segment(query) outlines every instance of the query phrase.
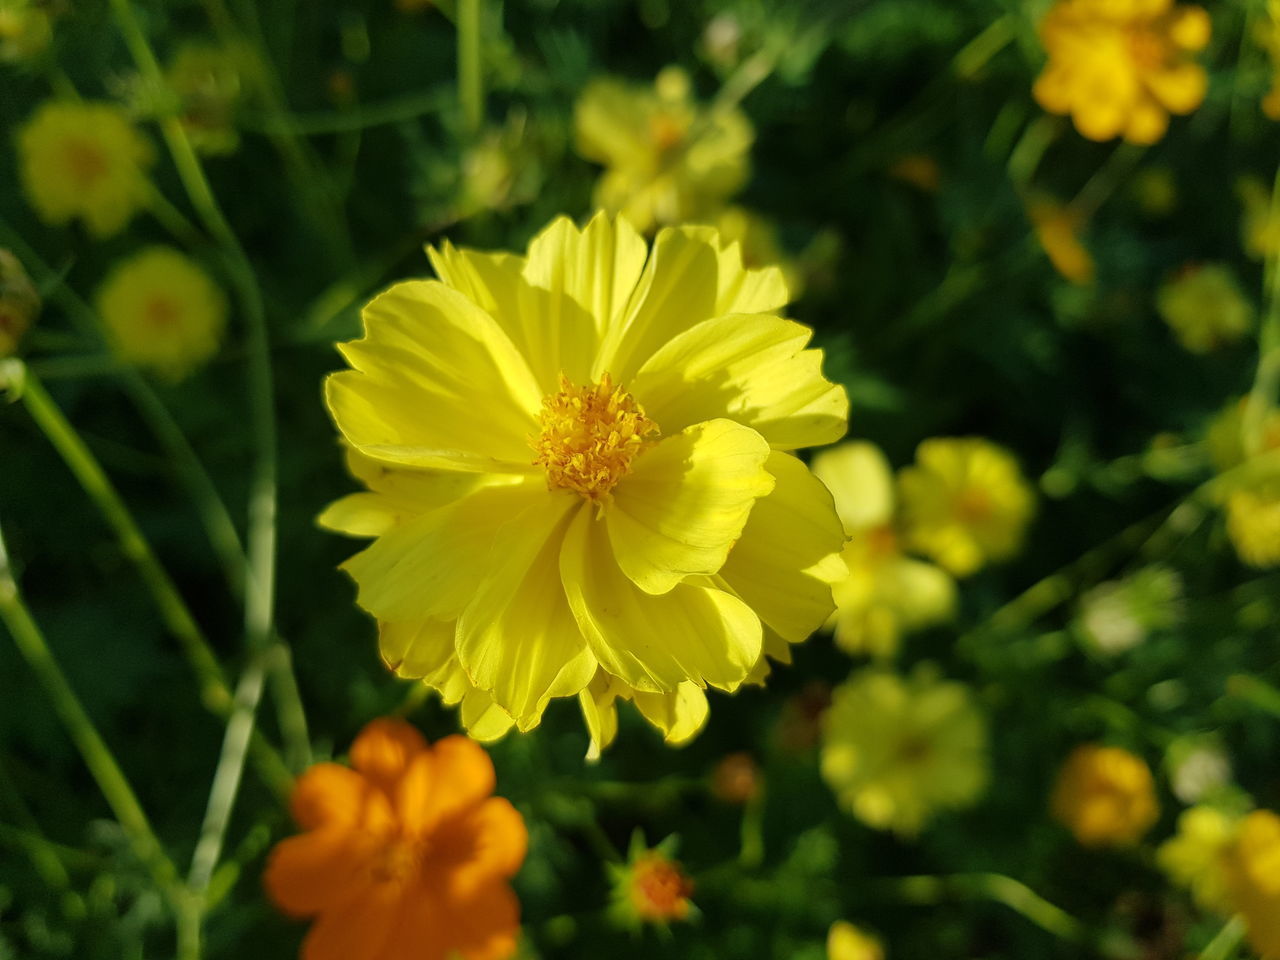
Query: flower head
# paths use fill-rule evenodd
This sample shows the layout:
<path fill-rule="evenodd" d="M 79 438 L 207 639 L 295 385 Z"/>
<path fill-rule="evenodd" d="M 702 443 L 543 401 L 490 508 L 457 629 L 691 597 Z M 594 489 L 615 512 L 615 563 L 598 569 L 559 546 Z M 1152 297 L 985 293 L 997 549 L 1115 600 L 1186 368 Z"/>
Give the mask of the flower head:
<path fill-rule="evenodd" d="M 826 946 L 827 960 L 884 960 L 885 955 L 881 942 L 849 922 L 841 920 L 833 923 L 829 929 Z"/>
<path fill-rule="evenodd" d="M 153 150 L 122 109 L 110 103 L 49 101 L 40 106 L 18 133 L 20 172 L 24 190 L 41 219 L 52 224 L 62 224 L 79 217 L 94 236 L 105 237 L 119 232 L 149 200 L 151 188 L 145 172 L 153 161 Z"/>
<path fill-rule="evenodd" d="M 15 352 L 22 337 L 40 311 L 41 301 L 38 293 L 22 265 L 9 251 L 0 248 L 0 359 Z"/>
<path fill-rule="evenodd" d="M 1162 286 L 1157 295 L 1157 307 L 1161 316 L 1173 331 L 1184 348 L 1195 353 L 1207 353 L 1223 345 L 1238 341 L 1253 327 L 1254 309 L 1241 290 L 1238 282 L 1229 267 L 1219 264 L 1186 266 L 1171 280 Z"/>
<path fill-rule="evenodd" d="M 694 885 L 674 856 L 676 840 L 669 838 L 652 849 L 646 847 L 639 833 L 633 836 L 627 864 L 611 867 L 613 887 L 612 914 L 623 926 L 638 927 L 644 924 L 664 925 L 689 918 L 693 906 L 691 900 Z"/>
<path fill-rule="evenodd" d="M 242 54 L 233 50 L 205 43 L 191 42 L 180 46 L 167 67 L 166 78 L 169 88 L 177 98 L 180 119 L 195 148 L 206 154 L 216 155 L 234 152 L 240 140 L 234 124 L 235 112 L 242 92 L 241 65 Z"/>
<path fill-rule="evenodd" d="M 614 79 L 596 79 L 583 91 L 574 110 L 578 153 L 607 167 L 596 186 L 595 203 L 606 211 L 623 213 L 643 233 L 657 226 L 710 217 L 745 181 L 748 174 L 748 154 L 754 135 L 747 117 L 737 110 L 713 113 L 693 101 L 689 77 L 679 68 L 666 68 L 650 90 Z"/>
<path fill-rule="evenodd" d="M 227 303 L 221 292 L 197 264 L 172 248 L 154 246 L 115 266 L 97 294 L 97 307 L 114 349 L 123 360 L 153 369 L 171 380 L 181 379 L 217 351 L 226 322 Z"/>
<path fill-rule="evenodd" d="M 1240 823 L 1234 841 L 1226 851 L 1226 868 L 1229 897 L 1235 910 L 1245 916 L 1250 944 L 1263 960 L 1280 960 L 1280 816 L 1268 810 L 1258 810 L 1247 815 Z"/>
<path fill-rule="evenodd" d="M 1037 239 L 1049 260 L 1061 276 L 1074 284 L 1085 286 L 1093 282 L 1096 268 L 1095 261 L 1080 237 L 1083 225 L 1080 215 L 1069 207 L 1047 197 L 1041 197 L 1028 204 L 1027 212 Z"/>
<path fill-rule="evenodd" d="M 832 585 L 837 609 L 832 622 L 837 645 L 848 652 L 887 657 L 896 652 L 902 634 L 943 621 L 953 615 L 956 599 L 955 583 L 945 571 L 930 563 L 907 556 L 902 550 L 902 537 L 897 518 L 893 477 L 882 451 L 868 442 L 850 442 L 817 454 L 812 463 L 813 472 L 831 491 L 849 541 L 842 554 L 849 574 Z"/>
<path fill-rule="evenodd" d="M 1195 901 L 1202 909 L 1223 914 L 1231 914 L 1226 871 L 1226 854 L 1234 839 L 1239 819 L 1211 806 L 1197 806 L 1183 812 L 1178 818 L 1176 835 L 1160 846 L 1157 852 L 1157 863 L 1174 883 L 1190 891 Z"/>
<path fill-rule="evenodd" d="M 1136 843 L 1155 824 L 1159 811 L 1150 769 L 1141 758 L 1121 748 L 1090 744 L 1077 747 L 1062 767 L 1051 798 L 1051 811 L 1054 817 L 1070 829 L 1080 844 L 1091 847 L 1128 846 Z"/>
<path fill-rule="evenodd" d="M 508 884 L 524 860 L 528 837 L 521 815 L 504 799 L 492 797 L 495 769 L 484 750 L 468 739 L 453 735 L 430 745 L 404 721 L 385 719 L 370 722 L 351 746 L 351 768 L 332 763 L 316 764 L 299 778 L 291 799 L 292 814 L 304 833 L 281 841 L 271 853 L 263 880 L 273 901 L 289 915 L 316 918 L 303 947 L 303 958 L 341 957 L 345 960 L 374 960 L 403 955 L 426 960 L 501 960 L 514 954 L 519 927 L 519 905 Z"/>
<path fill-rule="evenodd" d="M 923 669 L 908 679 L 874 669 L 857 673 L 834 691 L 831 707 L 824 719 L 820 771 L 844 808 L 871 827 L 916 835 L 938 811 L 969 807 L 984 791 L 988 776 L 986 722 L 963 683 L 942 680 Z"/>
<path fill-rule="evenodd" d="M 1205 10 L 1197 6 L 1173 4 L 1173 0 L 1057 0 L 1040 25 L 1040 35 L 1049 60 L 1033 87 L 1036 100 L 1051 113 L 1071 116 L 1078 131 L 1089 139 L 1104 141 L 1120 136 L 1133 144 L 1152 144 L 1162 138 L 1168 126 L 1170 114 L 1189 114 L 1203 102 L 1207 86 L 1207 73 L 1191 56 L 1208 45 L 1212 26 Z"/>
<path fill-rule="evenodd" d="M 833 608 L 829 582 L 842 571 L 843 532 L 828 493 L 789 450 L 836 440 L 845 428 L 847 397 L 820 375 L 821 353 L 805 348 L 811 331 L 776 315 L 787 296 L 777 269 L 745 270 L 736 249 L 705 226 L 664 230 L 651 249 L 626 222 L 600 215 L 581 231 L 562 218 L 533 240 L 525 257 L 442 248 L 430 252 L 440 280 L 399 283 L 365 307 L 365 338 L 341 346 L 352 368 L 329 377 L 326 403 L 353 452 L 353 470 L 370 489 L 333 504 L 320 519 L 328 527 L 376 541 L 344 565 L 359 587 L 358 602 L 382 623 L 383 657 L 403 676 L 416 676 L 464 704 L 463 715 L 531 729 L 551 698 L 579 695 L 597 750 L 613 736 L 615 700 L 629 699 L 674 742 L 691 737 L 706 719 L 705 686 L 732 691 L 760 668 L 766 641 L 777 658 L 823 623 Z"/>
<path fill-rule="evenodd" d="M 1034 510 L 1034 496 L 1011 453 L 982 438 L 936 438 L 923 441 L 917 449 L 916 464 L 901 471 L 899 485 L 907 544 L 931 557 L 957 577 L 972 574 L 987 562 L 1011 558 L 1020 549 L 1023 535 Z"/>
<path fill-rule="evenodd" d="M 1225 505 L 1227 533 L 1241 561 L 1250 566 L 1263 569 L 1280 566 L 1280 472 L 1275 472 L 1242 482 L 1227 494 Z"/>
<path fill-rule="evenodd" d="M 49 45 L 52 35 L 52 19 L 48 3 L 37 0 L 0 0 L 0 63 L 31 60 L 44 52 Z"/>

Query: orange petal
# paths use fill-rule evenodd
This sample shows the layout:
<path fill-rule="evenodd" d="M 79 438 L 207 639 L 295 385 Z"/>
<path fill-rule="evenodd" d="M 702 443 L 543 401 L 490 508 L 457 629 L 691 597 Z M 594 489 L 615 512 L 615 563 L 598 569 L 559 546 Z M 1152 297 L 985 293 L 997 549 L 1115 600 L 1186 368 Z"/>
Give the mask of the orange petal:
<path fill-rule="evenodd" d="M 268 894 L 281 910 L 294 916 L 305 916 L 317 913 L 354 895 L 368 880 L 368 871 L 377 850 L 377 841 L 368 835 L 339 827 L 332 827 L 284 839 L 276 845 L 269 857 L 263 879 Z"/>
<path fill-rule="evenodd" d="M 495 783 L 493 763 L 483 748 L 468 738 L 454 735 L 440 740 L 429 751 L 415 758 L 400 784 L 397 795 L 397 812 L 405 830 L 412 833 L 428 832 L 444 821 L 456 818 L 477 806 L 492 793 Z"/>
<path fill-rule="evenodd" d="M 290 800 L 291 812 L 296 822 L 306 830 L 333 825 L 351 826 L 361 824 L 379 831 L 390 822 L 391 810 L 387 799 L 356 771 L 333 763 L 322 763 L 311 766 L 297 781 Z"/>
<path fill-rule="evenodd" d="M 451 949 L 449 933 L 453 926 L 453 920 L 438 892 L 419 882 L 405 892 L 402 909 L 394 935 L 379 960 L 446 960 Z"/>
<path fill-rule="evenodd" d="M 447 887 L 451 899 L 466 899 L 495 880 L 511 877 L 518 871 L 526 856 L 528 843 L 527 829 L 520 813 L 504 798 L 490 798 L 467 817 L 458 821 L 452 831 L 441 839 L 441 857 L 448 861 Z"/>
<path fill-rule="evenodd" d="M 300 960 L 381 960 L 393 938 L 399 931 L 404 889 L 400 884 L 385 882 L 370 886 L 349 900 L 326 911 L 312 927 L 303 944 Z"/>
<path fill-rule="evenodd" d="M 515 954 L 519 932 L 520 905 L 517 898 L 505 883 L 488 884 L 474 892 L 467 900 L 452 904 L 450 910 L 449 946 L 458 951 L 465 960 L 505 960 Z"/>
<path fill-rule="evenodd" d="M 390 796 L 413 757 L 427 749 L 427 742 L 413 726 L 403 720 L 392 718 L 378 718 L 366 725 L 351 746 L 350 755 L 352 766 Z"/>

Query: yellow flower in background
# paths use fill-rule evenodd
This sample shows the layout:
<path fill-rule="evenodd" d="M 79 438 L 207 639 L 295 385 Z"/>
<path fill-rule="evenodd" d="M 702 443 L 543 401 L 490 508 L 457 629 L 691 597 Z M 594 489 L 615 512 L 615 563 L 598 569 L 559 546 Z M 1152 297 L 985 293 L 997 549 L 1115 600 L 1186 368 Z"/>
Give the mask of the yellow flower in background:
<path fill-rule="evenodd" d="M 829 929 L 826 946 L 827 960 L 884 960 L 885 953 L 879 940 L 867 934 L 851 923 L 842 920 L 834 922 Z"/>
<path fill-rule="evenodd" d="M 918 833 L 936 814 L 944 810 L 971 806 L 985 790 L 988 774 L 986 723 L 968 688 L 960 683 L 940 679 L 924 669 L 907 678 L 870 668 L 853 675 L 833 692 L 832 704 L 823 720 L 821 772 L 843 808 L 868 825 L 910 836 Z"/>
<path fill-rule="evenodd" d="M 1276 252 L 1280 247 L 1280 219 L 1272 214 L 1272 195 L 1270 187 L 1257 177 L 1247 176 L 1237 180 L 1236 191 L 1243 209 L 1242 224 L 1242 243 L 1246 253 L 1253 259 L 1262 260 Z"/>
<path fill-rule="evenodd" d="M 25 192 L 41 219 L 57 226 L 79 217 L 93 236 L 106 237 L 121 231 L 135 214 L 147 205 L 152 188 L 145 173 L 153 161 L 153 150 L 122 109 L 110 103 L 90 102 L 80 103 L 49 101 L 39 107 L 18 133 L 20 173 Z"/>
<path fill-rule="evenodd" d="M 241 93 L 241 55 L 228 49 L 200 42 L 189 42 L 179 47 L 168 66 L 165 74 L 168 85 L 178 100 L 179 116 L 195 149 L 210 155 L 230 154 L 238 147 L 239 137 L 234 124 L 234 115 Z"/>
<path fill-rule="evenodd" d="M 23 336 L 38 314 L 41 306 L 41 299 L 34 285 L 20 262 L 8 250 L 0 249 L 0 358 L 15 353 Z"/>
<path fill-rule="evenodd" d="M 1070 115 L 1078 131 L 1090 140 L 1105 141 L 1120 136 L 1131 143 L 1145 145 L 1161 140 L 1167 129 L 1170 114 L 1190 114 L 1203 102 L 1207 88 L 1207 74 L 1191 55 L 1206 48 L 1211 37 L 1211 20 L 1203 7 L 1173 4 L 1173 0 L 1057 0 L 1040 24 L 1040 36 L 1049 61 L 1033 86 L 1034 98 L 1051 114 Z"/>
<path fill-rule="evenodd" d="M 227 303 L 220 290 L 196 263 L 172 248 L 154 246 L 116 265 L 98 291 L 96 305 L 114 351 L 126 362 L 150 368 L 169 380 L 180 380 L 217 352 L 226 323 Z"/>
<path fill-rule="evenodd" d="M 753 130 L 745 115 L 736 109 L 714 113 L 693 101 L 689 78 L 682 69 L 671 67 L 660 72 L 652 89 L 609 78 L 595 80 L 583 91 L 575 107 L 575 134 L 579 154 L 606 167 L 595 189 L 595 204 L 607 211 L 623 213 L 639 231 L 648 233 L 656 226 L 708 218 L 747 181 Z"/>
<path fill-rule="evenodd" d="M 1227 532 L 1241 561 L 1250 566 L 1263 569 L 1280 566 L 1280 471 L 1271 474 L 1247 480 L 1227 494 L 1225 505 Z"/>
<path fill-rule="evenodd" d="M 1235 839 L 1239 819 L 1213 807 L 1197 806 L 1183 812 L 1178 818 L 1176 835 L 1161 845 L 1157 852 L 1157 863 L 1175 884 L 1189 891 L 1197 905 L 1207 911 L 1228 915 L 1233 912 L 1228 891 L 1226 854 Z"/>
<path fill-rule="evenodd" d="M 1027 526 L 1034 512 L 1034 495 L 1010 452 L 982 438 L 936 438 L 923 441 L 917 449 L 915 465 L 900 471 L 899 490 L 907 545 L 928 555 L 957 577 L 968 576 L 988 562 L 1005 560 L 1018 553 Z"/>
<path fill-rule="evenodd" d="M 1242 397 L 1228 403 L 1210 424 L 1205 437 L 1214 467 L 1220 472 L 1225 472 L 1242 464 L 1249 458 L 1244 445 L 1244 419 L 1248 398 Z M 1280 449 L 1280 409 L 1273 408 L 1264 416 L 1261 432 L 1259 454 Z"/>
<path fill-rule="evenodd" d="M 0 0 L 0 62 L 17 62 L 34 59 L 48 48 L 52 37 L 52 21 L 49 5 L 38 0 Z"/>
<path fill-rule="evenodd" d="M 896 521 L 894 482 L 888 461 L 875 445 L 865 442 L 851 442 L 821 452 L 813 458 L 812 471 L 830 489 L 849 540 L 842 554 L 849 574 L 832 585 L 837 610 L 831 623 L 837 645 L 849 653 L 888 657 L 897 652 L 902 634 L 945 621 L 953 615 L 956 601 L 955 581 L 944 571 L 931 563 L 909 557 L 904 553 Z"/>
<path fill-rule="evenodd" d="M 1157 309 L 1185 349 L 1195 353 L 1207 353 L 1221 346 L 1238 341 L 1251 330 L 1254 322 L 1254 308 L 1245 296 L 1231 269 L 1223 263 L 1185 266 L 1174 278 L 1162 285 L 1157 295 Z"/>
<path fill-rule="evenodd" d="M 1048 258 L 1060 275 L 1072 283 L 1083 286 L 1093 282 L 1095 274 L 1095 261 L 1079 237 L 1083 226 L 1080 217 L 1069 207 L 1047 197 L 1041 197 L 1028 204 L 1027 213 L 1037 239 Z"/>
<path fill-rule="evenodd" d="M 1152 774 L 1143 759 L 1121 748 L 1089 744 L 1077 747 L 1063 765 L 1054 788 L 1050 804 L 1053 817 L 1070 829 L 1079 844 L 1089 847 L 1117 847 L 1135 845 L 1154 824 L 1160 814 Z"/>
<path fill-rule="evenodd" d="M 778 269 L 746 270 L 735 247 L 706 226 L 663 230 L 650 248 L 627 222 L 600 214 L 583 231 L 561 217 L 535 238 L 524 256 L 443 248 L 429 252 L 440 280 L 400 282 L 364 310 L 365 338 L 340 347 L 353 369 L 329 377 L 326 405 L 358 459 L 355 471 L 370 489 L 332 504 L 320 521 L 332 529 L 376 540 L 343 566 L 358 584 L 358 603 L 382 623 L 384 659 L 396 669 L 462 701 L 464 720 L 503 713 L 523 731 L 535 727 L 552 697 L 578 696 L 600 748 L 614 699 L 628 698 L 673 738 L 695 723 L 703 687 L 734 690 L 761 666 L 763 652 L 779 656 L 822 624 L 834 609 L 829 581 L 842 572 L 843 531 L 827 490 L 790 451 L 837 440 L 846 428 L 847 397 L 821 376 L 821 352 L 805 348 L 812 331 L 778 316 L 787 292 Z"/>
<path fill-rule="evenodd" d="M 1240 823 L 1234 843 L 1228 848 L 1226 856 L 1227 882 L 1233 907 L 1246 918 L 1249 942 L 1262 960 L 1280 960 L 1280 817 L 1267 809 L 1249 813 Z"/>

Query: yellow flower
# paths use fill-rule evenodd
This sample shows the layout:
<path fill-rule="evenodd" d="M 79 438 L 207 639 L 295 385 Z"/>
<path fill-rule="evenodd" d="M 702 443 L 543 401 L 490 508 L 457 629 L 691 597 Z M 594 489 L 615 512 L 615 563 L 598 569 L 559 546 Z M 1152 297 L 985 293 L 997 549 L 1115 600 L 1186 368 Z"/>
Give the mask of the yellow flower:
<path fill-rule="evenodd" d="M 1280 817 L 1271 811 L 1259 810 L 1248 814 L 1240 824 L 1234 844 L 1228 848 L 1226 859 L 1227 880 L 1233 907 L 1246 918 L 1249 941 L 1262 960 L 1280 960 Z"/>
<path fill-rule="evenodd" d="M 1173 331 L 1184 348 L 1195 353 L 1207 353 L 1223 345 L 1238 341 L 1253 327 L 1254 309 L 1243 293 L 1231 269 L 1223 264 L 1207 264 L 1186 266 L 1171 280 L 1163 285 L 1157 294 L 1157 307 L 1160 314 Z"/>
<path fill-rule="evenodd" d="M 39 295 L 22 265 L 9 251 L 0 248 L 0 358 L 13 354 L 16 350 L 21 339 L 39 312 L 41 304 Z"/>
<path fill-rule="evenodd" d="M 1280 472 L 1245 481 L 1228 493 L 1225 504 L 1227 532 L 1241 561 L 1256 568 L 1280 567 Z"/>
<path fill-rule="evenodd" d="M 1260 260 L 1267 258 L 1280 248 L 1280 218 L 1273 216 L 1271 188 L 1256 177 L 1248 176 L 1237 180 L 1236 190 L 1243 208 L 1242 225 L 1242 244 L 1247 254 L 1253 259 Z"/>
<path fill-rule="evenodd" d="M 35 58 L 46 50 L 52 37 L 51 17 L 48 4 L 32 0 L 0 0 L 0 62 L 17 62 Z"/>
<path fill-rule="evenodd" d="M 841 920 L 832 924 L 829 930 L 826 944 L 827 960 L 884 960 L 885 954 L 880 942 L 875 938 L 865 933 L 851 923 Z"/>
<path fill-rule="evenodd" d="M 745 115 L 736 109 L 714 114 L 692 100 L 689 78 L 679 68 L 668 68 L 660 73 L 652 90 L 611 79 L 594 80 L 581 95 L 575 109 L 576 142 L 579 154 L 606 167 L 595 189 L 595 204 L 609 212 L 622 212 L 641 232 L 650 232 L 655 226 L 708 218 L 747 180 L 753 131 Z"/>
<path fill-rule="evenodd" d="M 1071 116 L 1078 131 L 1089 139 L 1104 141 L 1120 136 L 1132 143 L 1145 145 L 1157 142 L 1167 130 L 1170 114 L 1189 114 L 1203 102 L 1207 87 L 1207 73 L 1190 55 L 1207 47 L 1212 32 L 1207 11 L 1195 5 L 1174 5 L 1173 0 L 1057 0 L 1040 25 L 1040 35 L 1049 60 L 1034 86 L 1034 95 L 1042 107 L 1052 113 Z"/>
<path fill-rule="evenodd" d="M 1229 403 L 1215 418 L 1208 428 L 1206 440 L 1214 467 L 1220 472 L 1226 472 L 1242 464 L 1249 458 L 1244 446 L 1244 416 L 1248 401 L 1248 397 L 1242 397 Z M 1273 408 L 1265 414 L 1262 425 L 1258 454 L 1280 450 L 1280 410 Z"/>
<path fill-rule="evenodd" d="M 1010 558 L 1020 549 L 1023 535 L 1034 510 L 1034 494 L 1023 477 L 1013 456 L 1002 448 L 981 438 L 936 438 L 923 441 L 917 449 L 915 465 L 900 471 L 899 486 L 907 545 L 927 554 L 957 577 L 967 576 L 988 562 Z"/>
<path fill-rule="evenodd" d="M 982 794 L 987 782 L 987 726 L 967 687 L 959 683 L 941 680 L 924 670 L 907 679 L 871 668 L 855 674 L 834 691 L 832 704 L 823 721 L 822 774 L 843 807 L 867 825 L 908 835 L 917 834 L 938 811 L 970 806 Z"/>
<path fill-rule="evenodd" d="M 1232 911 L 1228 892 L 1225 854 L 1234 841 L 1238 820 L 1213 807 L 1197 806 L 1183 812 L 1178 819 L 1176 835 L 1161 845 L 1157 852 L 1157 863 L 1175 884 L 1190 891 L 1195 902 L 1204 910 L 1229 915 Z"/>
<path fill-rule="evenodd" d="M 18 133 L 20 171 L 23 187 L 41 219 L 52 224 L 63 224 L 78 216 L 94 236 L 106 237 L 122 230 L 133 216 L 148 203 L 151 188 L 145 172 L 154 160 L 151 146 L 134 127 L 123 110 L 109 103 L 77 103 L 50 101 L 40 106 Z"/>
<path fill-rule="evenodd" d="M 1214 420 L 1207 431 L 1206 440 L 1214 465 L 1222 474 L 1243 467 L 1242 475 L 1223 479 L 1218 496 L 1226 515 L 1226 530 L 1240 559 L 1251 566 L 1265 568 L 1280 565 L 1280 463 L 1275 462 L 1280 447 L 1280 410 L 1270 409 L 1264 413 L 1255 439 L 1256 452 L 1251 456 L 1246 447 L 1245 420 L 1248 398 L 1241 398 L 1227 406 Z"/>
<path fill-rule="evenodd" d="M 1077 747 L 1068 758 L 1059 774 L 1051 800 L 1051 811 L 1056 819 L 1069 828 L 1081 845 L 1092 847 L 1116 847 L 1136 844 L 1155 823 L 1159 810 L 1150 769 L 1141 758 L 1123 749 L 1090 744 Z"/>
<path fill-rule="evenodd" d="M 238 147 L 239 139 L 234 123 L 234 114 L 241 92 L 241 72 L 237 54 L 221 47 L 192 42 L 180 47 L 167 68 L 166 81 L 178 100 L 180 119 L 196 149 L 206 154 L 215 155 L 231 153 Z"/>
<path fill-rule="evenodd" d="M 831 492 L 850 541 L 842 553 L 849 575 L 832 584 L 837 610 L 832 622 L 837 645 L 849 653 L 889 657 L 896 652 L 902 634 L 947 620 L 953 613 L 957 595 L 952 577 L 933 564 L 906 556 L 901 549 L 901 538 L 896 525 L 893 477 L 883 453 L 871 443 L 853 442 L 820 453 L 813 459 L 812 470 Z"/>
<path fill-rule="evenodd" d="M 169 379 L 178 381 L 217 352 L 226 321 L 227 304 L 220 290 L 197 264 L 172 248 L 154 246 L 115 266 L 97 294 L 97 309 L 116 353 L 127 362 L 150 368 Z"/>
<path fill-rule="evenodd" d="M 1091 255 L 1078 236 L 1083 226 L 1078 215 L 1070 208 L 1050 198 L 1042 197 L 1028 204 L 1027 212 L 1037 239 L 1048 258 L 1060 275 L 1072 283 L 1083 286 L 1092 283 L 1095 275 L 1095 263 Z"/>
<path fill-rule="evenodd" d="M 474 717 L 504 714 L 524 731 L 536 726 L 550 698 L 579 695 L 597 750 L 610 738 L 612 701 L 628 697 L 673 740 L 699 727 L 705 686 L 733 691 L 759 666 L 765 646 L 781 654 L 821 625 L 834 609 L 829 586 L 844 538 L 828 492 L 790 450 L 837 440 L 846 427 L 847 397 L 820 375 L 821 352 L 805 348 L 812 331 L 776 315 L 787 299 L 779 270 L 744 270 L 735 248 L 705 226 L 663 230 L 650 249 L 629 223 L 599 215 L 583 231 L 561 217 L 533 240 L 525 257 L 443 248 L 429 252 L 440 280 L 398 283 L 364 308 L 365 338 L 341 347 L 353 369 L 333 374 L 326 384 L 327 406 L 357 456 L 353 471 L 370 489 L 333 504 L 320 518 L 327 527 L 376 541 L 343 566 L 358 584 L 358 602 L 382 623 L 384 658 L 404 676 L 417 676 L 464 705 L 463 723 Z"/>

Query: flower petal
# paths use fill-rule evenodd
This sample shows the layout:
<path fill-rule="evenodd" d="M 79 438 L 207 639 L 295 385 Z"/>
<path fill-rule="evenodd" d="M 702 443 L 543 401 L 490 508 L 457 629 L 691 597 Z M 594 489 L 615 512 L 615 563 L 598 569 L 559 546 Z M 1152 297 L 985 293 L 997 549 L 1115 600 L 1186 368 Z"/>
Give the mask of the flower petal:
<path fill-rule="evenodd" d="M 384 828 L 391 822 L 391 810 L 384 797 L 358 772 L 335 763 L 319 763 L 308 768 L 296 781 L 290 800 L 290 811 L 295 821 L 304 829 L 315 829 L 330 826 Z"/>
<path fill-rule="evenodd" d="M 844 388 L 826 380 L 821 374 L 822 352 L 805 348 L 813 333 L 808 327 L 770 315 L 731 315 L 704 321 L 672 338 L 647 360 L 629 388 L 651 418 L 667 432 L 717 417 L 725 417 L 758 430 L 775 448 L 788 449 L 832 443 L 842 437 L 847 429 L 848 401 Z"/>
<path fill-rule="evenodd" d="M 775 450 L 765 465 L 776 481 L 774 491 L 755 505 L 744 529 L 718 576 L 758 614 L 764 623 L 792 643 L 802 642 L 825 622 L 834 610 L 831 582 L 846 572 L 838 555 L 844 544 L 844 532 L 828 491 L 800 460 Z"/>
<path fill-rule="evenodd" d="M 437 281 L 411 281 L 395 285 L 364 308 L 366 337 L 340 346 L 353 369 L 332 374 L 326 382 L 326 402 L 339 429 L 355 448 L 376 459 L 409 465 L 475 472 L 523 472 L 531 469 L 527 438 L 534 430 L 542 393 L 525 361 L 494 319 L 457 291 Z"/>
<path fill-rule="evenodd" d="M 352 766 L 372 783 L 390 795 L 399 779 L 404 773 L 413 757 L 427 749 L 427 742 L 415 728 L 403 720 L 388 717 L 375 719 L 366 725 L 351 746 L 350 755 Z"/>
<path fill-rule="evenodd" d="M 871 443 L 859 441 L 846 443 L 832 449 L 823 451 L 814 456 L 811 465 L 812 472 L 829 490 L 845 530 L 850 535 L 890 523 L 893 518 L 895 506 L 894 477 L 888 460 L 878 447 Z"/>
<path fill-rule="evenodd" d="M 734 690 L 760 657 L 762 634 L 759 619 L 742 601 L 719 589 L 681 582 L 666 594 L 655 596 L 644 593 L 619 569 L 603 525 L 594 521 L 589 511 L 579 511 L 566 536 L 561 558 L 561 573 L 569 603 L 593 653 L 603 668 L 635 689 L 666 693 L 686 681 Z"/>
<path fill-rule="evenodd" d="M 403 902 L 403 891 L 400 884 L 386 882 L 371 884 L 350 900 L 321 914 L 304 941 L 300 960 L 382 960 L 383 952 L 398 931 Z"/>
<path fill-rule="evenodd" d="M 341 826 L 333 826 L 283 839 L 271 850 L 263 876 L 263 882 L 270 898 L 285 913 L 296 916 L 314 915 L 357 894 L 363 884 L 368 883 L 368 872 L 379 850 L 379 841 L 375 836 Z"/>
<path fill-rule="evenodd" d="M 434 744 L 429 751 L 415 756 L 399 783 L 395 798 L 396 811 L 402 828 L 411 835 L 423 835 L 436 829 L 444 822 L 459 818 L 480 805 L 492 794 L 495 783 L 494 767 L 486 751 L 472 740 L 455 735 L 443 739 Z"/>
<path fill-rule="evenodd" d="M 438 680 L 437 674 L 447 669 L 455 660 L 454 638 L 456 629 L 453 622 L 433 620 L 379 624 L 379 645 L 382 658 L 387 667 L 402 678 Z"/>
<path fill-rule="evenodd" d="M 697 735 L 705 725 L 709 716 L 709 709 L 705 692 L 694 683 L 681 683 L 674 692 L 658 694 L 636 691 L 633 698 L 636 706 L 647 720 L 663 733 L 665 742 L 671 745 L 683 745 Z"/>
<path fill-rule="evenodd" d="M 466 960 L 505 960 L 515 955 L 519 930 L 520 906 L 517 898 L 505 882 L 489 883 L 472 892 L 463 900 L 449 901 L 450 921 L 448 937 L 451 948 Z"/>
<path fill-rule="evenodd" d="M 748 270 L 742 264 L 740 247 L 735 243 L 726 244 L 714 227 L 685 226 L 660 230 L 644 273 L 622 320 L 607 332 L 591 379 L 596 380 L 609 371 L 617 382 L 628 383 L 645 362 L 668 341 L 703 320 L 738 313 L 769 313 L 783 306 L 789 298 L 781 270 L 775 267 Z"/>
<path fill-rule="evenodd" d="M 505 798 L 494 797 L 486 800 L 470 813 L 450 827 L 450 836 L 441 839 L 440 855 L 449 862 L 446 890 L 450 900 L 466 899 L 482 887 L 490 885 L 494 879 L 505 879 L 515 875 L 524 861 L 528 846 L 528 833 L 523 817 Z"/>
<path fill-rule="evenodd" d="M 619 688 L 625 686 L 601 669 L 588 686 L 579 692 L 579 703 L 590 739 L 586 760 L 593 763 L 599 760 L 603 749 L 609 746 L 616 737 L 618 725 L 616 701 Z"/>
<path fill-rule="evenodd" d="M 618 565 L 643 591 L 655 594 L 666 593 L 688 575 L 714 574 L 723 564 L 733 544 L 740 535 L 755 502 L 773 489 L 773 480 L 763 466 L 770 453 L 766 441 L 753 430 L 727 420 L 711 420 L 668 437 L 646 451 L 635 461 L 632 471 L 613 491 L 613 500 L 605 512 L 608 533 Z"/>

